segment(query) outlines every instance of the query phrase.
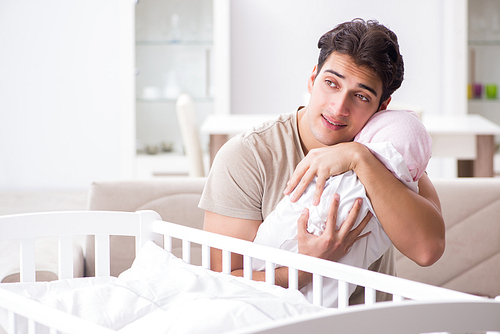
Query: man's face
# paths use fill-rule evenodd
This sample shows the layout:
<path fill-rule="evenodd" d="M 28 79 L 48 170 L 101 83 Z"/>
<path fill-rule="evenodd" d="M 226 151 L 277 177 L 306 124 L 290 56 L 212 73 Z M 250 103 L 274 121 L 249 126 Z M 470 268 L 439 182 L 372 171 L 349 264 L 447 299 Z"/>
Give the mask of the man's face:
<path fill-rule="evenodd" d="M 348 55 L 333 52 L 321 68 L 320 73 L 316 73 L 316 66 L 308 82 L 308 88 L 311 95 L 307 110 L 307 116 L 310 130 L 304 134 L 310 138 L 302 138 L 308 150 L 317 147 L 328 146 L 343 142 L 351 141 L 362 128 L 367 121 L 376 111 L 385 109 L 390 100 L 386 101 L 379 107 L 382 91 L 382 81 L 369 68 L 357 66 Z"/>

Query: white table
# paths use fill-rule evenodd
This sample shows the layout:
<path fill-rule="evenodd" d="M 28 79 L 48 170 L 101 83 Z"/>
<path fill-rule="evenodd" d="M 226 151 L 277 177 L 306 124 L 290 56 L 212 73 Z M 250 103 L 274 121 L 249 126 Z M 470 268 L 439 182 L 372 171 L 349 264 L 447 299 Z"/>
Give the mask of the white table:
<path fill-rule="evenodd" d="M 479 115 L 448 116 L 444 115 L 430 115 L 424 114 L 422 120 L 433 140 L 433 157 L 451 157 L 461 160 L 472 160 L 474 165 L 473 175 L 479 177 L 493 177 L 493 160 L 495 145 L 495 135 L 500 135 L 500 126 Z M 201 132 L 210 135 L 210 161 L 212 161 L 219 148 L 227 141 L 230 136 L 249 130 L 268 120 L 275 119 L 278 115 L 270 114 L 229 114 L 225 115 L 213 114 L 208 116 L 201 127 Z"/>
<path fill-rule="evenodd" d="M 438 157 L 452 157 L 458 160 L 473 160 L 473 176 L 480 177 L 490 177 L 494 176 L 494 166 L 495 136 L 500 134 L 500 126 L 480 115 L 471 114 L 469 115 L 452 116 L 438 115 L 423 115 L 422 120 L 433 140 L 432 155 Z"/>
<path fill-rule="evenodd" d="M 209 114 L 201 126 L 200 130 L 202 134 L 208 134 L 210 137 L 209 145 L 210 163 L 212 165 L 213 159 L 220 148 L 230 137 L 245 131 L 250 130 L 254 127 L 259 125 L 269 120 L 277 119 L 278 115 L 276 114 Z"/>

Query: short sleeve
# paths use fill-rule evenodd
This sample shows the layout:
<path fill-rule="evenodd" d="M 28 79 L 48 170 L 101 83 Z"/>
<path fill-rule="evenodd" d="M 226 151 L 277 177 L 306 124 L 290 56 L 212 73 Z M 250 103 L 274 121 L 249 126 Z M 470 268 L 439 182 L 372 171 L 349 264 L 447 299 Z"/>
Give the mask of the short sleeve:
<path fill-rule="evenodd" d="M 237 218 L 253 220 L 263 220 L 262 215 L 262 199 L 263 189 L 262 172 L 257 159 L 255 150 L 249 145 L 246 137 L 241 134 L 227 141 L 218 152 L 211 167 L 207 182 L 200 201 L 199 208 L 222 215 Z"/>

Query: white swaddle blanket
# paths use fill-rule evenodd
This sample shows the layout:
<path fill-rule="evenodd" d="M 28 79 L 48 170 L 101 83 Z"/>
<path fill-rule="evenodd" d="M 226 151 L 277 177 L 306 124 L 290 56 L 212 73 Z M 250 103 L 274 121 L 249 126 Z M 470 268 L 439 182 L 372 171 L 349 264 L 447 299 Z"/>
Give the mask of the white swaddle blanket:
<path fill-rule="evenodd" d="M 312 206 L 316 182 L 311 182 L 297 202 L 292 203 L 290 199 L 292 194 L 284 197 L 278 204 L 276 208 L 264 221 L 260 226 L 254 242 L 261 244 L 291 251 L 298 252 L 297 231 L 297 221 L 305 206 L 309 209 L 308 231 L 319 236 L 324 230 L 329 208 L 336 192 L 340 195 L 340 202 L 337 217 L 336 228 L 339 229 L 341 225 L 346 219 L 348 214 L 357 198 L 363 198 L 361 210 L 354 227 L 358 226 L 369 210 L 374 214 L 362 233 L 371 232 L 368 236 L 357 241 L 346 254 L 338 262 L 366 269 L 386 252 L 390 246 L 391 242 L 377 219 L 374 211 L 363 186 L 353 171 L 329 178 L 326 183 L 319 206 Z M 412 177 L 401 155 L 389 141 L 382 143 L 371 143 L 365 144 L 393 173 L 411 189 L 418 192 L 417 183 Z M 325 279 L 323 294 L 324 305 L 328 307 L 337 307 L 337 281 L 332 279 Z M 301 289 L 308 300 L 312 302 L 312 285 L 308 284 Z M 253 270 L 265 270 L 265 262 L 254 258 L 253 263 Z M 355 286 L 350 285 L 349 290 L 350 295 L 354 291 Z"/>

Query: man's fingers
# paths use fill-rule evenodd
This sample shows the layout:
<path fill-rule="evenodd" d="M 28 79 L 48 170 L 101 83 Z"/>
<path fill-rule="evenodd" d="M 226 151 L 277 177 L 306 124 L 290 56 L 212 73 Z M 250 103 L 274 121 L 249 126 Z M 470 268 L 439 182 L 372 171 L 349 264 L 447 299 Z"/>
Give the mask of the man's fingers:
<path fill-rule="evenodd" d="M 357 233 L 359 235 L 364 229 L 373 216 L 373 214 L 369 211 L 364 218 L 360 223 L 353 231 Z"/>
<path fill-rule="evenodd" d="M 301 214 L 298 219 L 297 224 L 298 235 L 300 236 L 301 235 L 307 233 L 307 224 L 309 216 L 309 210 L 306 208 L 304 208 Z"/>
<path fill-rule="evenodd" d="M 368 212 L 367 214 L 357 227 L 353 229 L 349 233 L 349 238 L 353 240 L 352 241 L 349 246 L 348 249 L 350 249 L 354 243 L 363 238 L 368 236 L 371 232 L 371 231 L 365 233 L 361 235 L 360 235 L 370 220 L 373 216 L 372 212 Z"/>
<path fill-rule="evenodd" d="M 314 197 L 313 201 L 313 205 L 316 206 L 320 203 L 320 199 L 323 192 L 324 188 L 327 178 L 318 176 L 316 180 L 316 188 Z"/>
<path fill-rule="evenodd" d="M 368 236 L 371 232 L 371 231 L 368 232 L 363 234 L 359 236 L 355 239 L 353 243 L 363 238 Z"/>
<path fill-rule="evenodd" d="M 361 209 L 362 202 L 362 198 L 358 198 L 353 205 L 353 206 L 350 211 L 347 218 L 342 224 L 339 230 L 339 237 L 343 240 L 351 231 L 355 223 Z M 362 231 L 359 231 L 358 236 L 359 234 Z"/>
<path fill-rule="evenodd" d="M 326 225 L 324 233 L 328 234 L 326 235 L 331 235 L 335 233 L 336 225 L 337 215 L 340 199 L 340 198 L 339 194 L 335 193 L 331 204 L 329 210 L 327 218 Z"/>
<path fill-rule="evenodd" d="M 307 187 L 314 178 L 316 174 L 309 169 L 302 177 L 298 183 L 292 195 L 291 200 L 292 202 L 296 202 L 300 197 L 303 193 Z"/>
<path fill-rule="evenodd" d="M 290 179 L 287 183 L 287 185 L 284 191 L 284 195 L 288 195 L 292 193 L 292 192 L 297 186 L 308 169 L 308 166 L 304 163 L 303 159 L 297 166 L 293 173 L 291 178 Z"/>

